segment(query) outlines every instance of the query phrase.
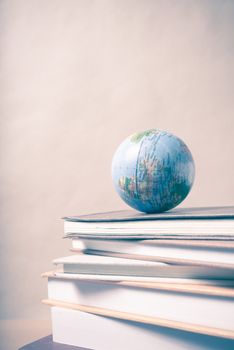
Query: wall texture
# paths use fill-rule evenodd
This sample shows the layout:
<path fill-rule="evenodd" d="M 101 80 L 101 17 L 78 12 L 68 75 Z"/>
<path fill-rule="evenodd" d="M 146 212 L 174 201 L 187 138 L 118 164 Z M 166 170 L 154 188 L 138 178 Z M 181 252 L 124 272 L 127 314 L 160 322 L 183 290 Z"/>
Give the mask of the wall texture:
<path fill-rule="evenodd" d="M 51 259 L 68 254 L 69 242 L 62 240 L 63 226 L 60 217 L 65 215 L 126 208 L 112 188 L 110 173 L 111 158 L 118 144 L 131 133 L 154 127 L 169 130 L 183 139 L 191 149 L 196 163 L 196 180 L 193 190 L 183 205 L 233 205 L 234 191 L 234 162 L 233 158 L 234 134 L 233 106 L 234 102 L 234 2 L 225 0 L 179 1 L 131 0 L 26 0 L 22 1 L 2 0 L 0 4 L 1 94 L 1 140 L 2 144 L 1 165 L 1 276 L 0 280 L 1 318 L 48 318 L 48 310 L 40 304 L 40 299 L 46 296 L 46 281 L 40 279 L 40 273 L 51 269 Z"/>

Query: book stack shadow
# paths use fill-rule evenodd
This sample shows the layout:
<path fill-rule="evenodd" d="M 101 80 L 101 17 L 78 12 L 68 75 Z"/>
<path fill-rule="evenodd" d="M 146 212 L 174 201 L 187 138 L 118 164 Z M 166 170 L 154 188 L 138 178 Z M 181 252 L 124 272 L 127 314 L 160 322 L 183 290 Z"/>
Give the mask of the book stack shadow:
<path fill-rule="evenodd" d="M 161 214 L 144 214 L 131 211 L 110 212 L 64 218 L 64 236 L 72 241 L 70 256 L 54 259 L 54 270 L 43 274 L 48 280 L 48 298 L 43 300 L 44 304 L 51 306 L 53 341 L 58 343 L 98 350 L 149 350 L 162 349 L 166 350 L 197 349 L 234 349 L 234 207 L 214 207 L 210 208 L 180 208 Z"/>

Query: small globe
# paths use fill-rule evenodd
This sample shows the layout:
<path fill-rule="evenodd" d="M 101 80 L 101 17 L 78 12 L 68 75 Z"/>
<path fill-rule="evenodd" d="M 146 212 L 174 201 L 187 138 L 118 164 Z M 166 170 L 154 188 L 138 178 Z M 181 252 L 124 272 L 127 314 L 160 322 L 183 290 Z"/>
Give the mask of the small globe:
<path fill-rule="evenodd" d="M 121 143 L 113 157 L 112 166 L 112 176 L 115 188 L 122 199 L 130 206 L 140 211 L 148 213 L 159 213 L 173 208 L 183 201 L 188 194 L 192 186 L 194 180 L 195 170 L 194 162 L 191 153 L 185 143 L 179 138 L 168 132 L 156 129 L 153 129 L 134 134 Z"/>

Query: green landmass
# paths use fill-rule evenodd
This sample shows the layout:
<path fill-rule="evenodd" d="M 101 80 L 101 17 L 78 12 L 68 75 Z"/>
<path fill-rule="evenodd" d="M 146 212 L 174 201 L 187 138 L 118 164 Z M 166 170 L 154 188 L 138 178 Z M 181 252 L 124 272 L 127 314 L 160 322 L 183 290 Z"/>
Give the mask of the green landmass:
<path fill-rule="evenodd" d="M 143 132 L 133 134 L 130 139 L 131 142 L 136 143 L 140 142 L 141 140 L 144 136 L 148 136 L 152 134 L 157 134 L 155 133 L 160 132 L 156 129 L 149 129 L 151 130 L 147 130 Z"/>

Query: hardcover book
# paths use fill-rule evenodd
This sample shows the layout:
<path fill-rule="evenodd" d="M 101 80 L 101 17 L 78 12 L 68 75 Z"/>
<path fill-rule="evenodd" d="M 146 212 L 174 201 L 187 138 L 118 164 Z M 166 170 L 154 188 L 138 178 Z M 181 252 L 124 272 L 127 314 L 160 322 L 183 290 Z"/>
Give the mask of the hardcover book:
<path fill-rule="evenodd" d="M 65 237 L 84 237 L 109 238 L 113 239 L 122 238 L 128 239 L 159 238 L 194 239 L 207 239 L 234 240 L 234 207 L 216 207 L 212 208 L 180 208 L 159 214 L 146 214 L 133 211 L 121 211 L 88 215 L 64 217 L 64 229 Z"/>
<path fill-rule="evenodd" d="M 160 350 L 182 350 L 186 349 L 195 350 L 233 350 L 234 346 L 234 339 L 227 339 L 217 336 L 210 336 L 202 334 L 183 331 L 178 329 L 174 329 L 130 321 L 104 317 L 75 310 L 67 309 L 59 307 L 52 307 L 52 314 L 53 336 L 55 342 L 77 345 L 96 350 L 140 350 L 144 349 L 151 350 L 159 349 Z"/>
<path fill-rule="evenodd" d="M 218 207 L 202 207 L 180 208 L 176 208 L 163 213 L 149 214 L 144 213 L 132 210 L 126 210 L 114 211 L 99 213 L 85 215 L 75 216 L 69 216 L 63 218 L 67 221 L 80 222 L 114 222 L 131 221 L 154 220 L 163 220 L 170 219 L 168 220 L 185 219 L 227 219 L 229 218 L 234 219 L 234 206 L 224 206 Z"/>
<path fill-rule="evenodd" d="M 180 240 L 131 240 L 121 239 L 117 240 L 105 239 L 81 238 L 77 239 L 73 238 L 72 243 L 73 251 L 81 252 L 82 251 L 87 254 L 92 254 L 125 258 L 139 259 L 169 263 L 174 264 L 192 264 L 229 267 L 234 269 L 234 241 L 218 241 Z"/>
<path fill-rule="evenodd" d="M 234 306 L 234 293 L 233 289 L 229 288 L 209 286 L 192 286 L 188 287 L 179 285 L 170 286 L 166 285 L 159 285 L 151 283 L 114 283 L 91 281 L 86 281 L 64 278 L 51 277 L 48 280 L 48 306 L 51 302 L 65 302 L 64 307 L 66 303 L 91 307 L 96 307 L 118 312 L 129 313 L 151 318 L 157 318 L 186 323 L 189 325 L 196 325 L 218 329 L 231 331 L 234 339 L 234 326 L 233 322 Z"/>
<path fill-rule="evenodd" d="M 205 266 L 190 265 L 168 264 L 161 262 L 113 257 L 83 254 L 74 255 L 56 259 L 52 262 L 57 266 L 62 266 L 63 272 L 68 273 L 108 275 L 136 276 L 153 277 L 175 277 L 192 278 L 225 279 L 233 279 L 233 268 L 229 267 Z"/>

